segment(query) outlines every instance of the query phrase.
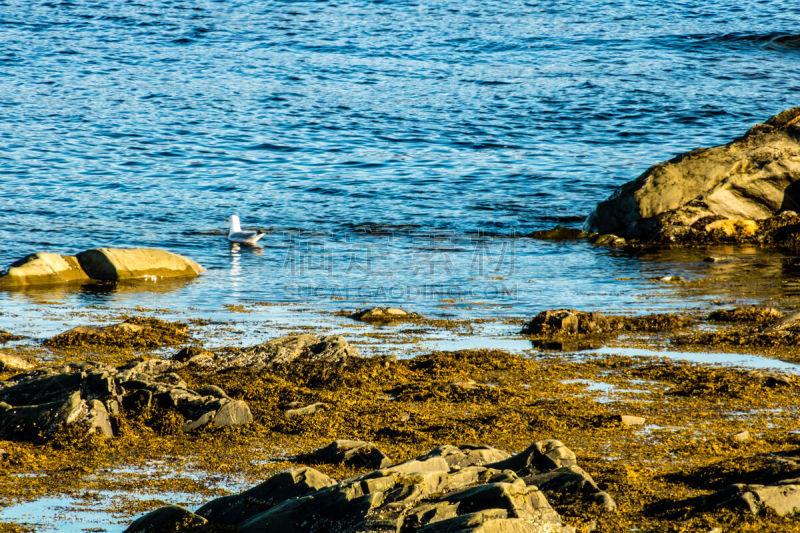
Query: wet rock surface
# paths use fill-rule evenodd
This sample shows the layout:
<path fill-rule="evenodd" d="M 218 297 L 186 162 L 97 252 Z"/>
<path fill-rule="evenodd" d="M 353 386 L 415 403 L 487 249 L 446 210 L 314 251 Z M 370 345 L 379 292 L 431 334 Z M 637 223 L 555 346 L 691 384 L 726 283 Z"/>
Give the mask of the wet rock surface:
<path fill-rule="evenodd" d="M 792 108 L 753 127 L 742 137 L 722 146 L 694 150 L 652 167 L 635 180 L 622 186 L 608 199 L 600 203 L 586 221 L 587 231 L 635 239 L 668 242 L 691 241 L 702 232 L 711 238 L 752 237 L 764 228 L 757 222 L 773 217 L 783 211 L 795 210 L 800 203 L 797 184 L 800 177 L 800 108 Z"/>
<path fill-rule="evenodd" d="M 112 325 L 99 327 L 95 326 L 79 326 L 44 341 L 44 345 L 55 348 L 73 348 L 99 346 L 126 348 L 150 348 L 180 344 L 188 340 L 188 327 L 185 323 L 168 322 L 153 318 L 130 317 L 123 322 Z"/>
<path fill-rule="evenodd" d="M 542 240 L 557 241 L 575 240 L 588 238 L 590 234 L 584 230 L 558 225 L 551 229 L 534 231 L 528 234 L 529 237 Z"/>
<path fill-rule="evenodd" d="M 227 496 L 211 501 L 190 515 L 170 507 L 161 508 L 139 519 L 132 525 L 157 522 L 164 516 L 197 516 L 209 521 L 201 531 L 215 531 L 226 527 L 240 532 L 271 531 L 292 531 L 431 532 L 574 532 L 575 528 L 565 523 L 548 501 L 548 497 L 585 495 L 588 500 L 601 504 L 597 511 L 615 509 L 615 504 L 609 495 L 599 490 L 590 476 L 577 466 L 575 455 L 560 442 L 550 440 L 537 442 L 516 456 L 495 448 L 475 446 L 442 446 L 411 460 L 337 482 L 312 468 L 300 467 L 275 475 L 254 488 L 237 495 Z M 345 462 L 349 460 L 343 449 L 352 450 L 369 444 L 352 441 L 336 441 L 329 446 L 305 457 L 324 457 Z M 546 485 L 547 497 L 537 484 Z"/>
<path fill-rule="evenodd" d="M 247 424 L 253 419 L 247 404 L 240 400 L 232 400 L 217 387 L 197 391 L 188 389 L 185 382 L 174 371 L 174 364 L 168 361 L 152 359 L 131 363 L 118 367 L 92 362 L 80 362 L 18 374 L 0 383 L 0 439 L 37 441 L 68 429 L 114 437 L 118 415 L 123 414 L 156 418 L 170 412 L 178 413 L 185 421 L 181 429 L 185 432 L 195 431 L 205 426 L 217 428 Z"/>

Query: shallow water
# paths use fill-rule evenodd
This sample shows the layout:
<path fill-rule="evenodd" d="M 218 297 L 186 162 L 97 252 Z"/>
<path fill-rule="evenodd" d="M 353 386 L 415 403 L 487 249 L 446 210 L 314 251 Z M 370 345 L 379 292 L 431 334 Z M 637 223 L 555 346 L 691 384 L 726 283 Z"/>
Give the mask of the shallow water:
<path fill-rule="evenodd" d="M 622 310 L 703 305 L 708 296 L 684 294 L 646 281 L 650 276 L 697 273 L 701 256 L 685 262 L 652 262 L 578 244 L 552 244 L 514 237 L 561 222 L 577 225 L 597 201 L 653 164 L 691 148 L 729 141 L 755 123 L 796 104 L 799 6 L 769 2 L 681 2 L 666 6 L 611 0 L 540 5 L 524 2 L 270 2 L 129 2 L 108 4 L 84 0 L 29 2 L 0 0 L 0 107 L 4 116 L 0 124 L 0 265 L 38 249 L 70 253 L 94 246 L 155 246 L 186 254 L 210 269 L 199 281 L 165 291 L 92 291 L 47 295 L 0 294 L 0 328 L 29 332 L 46 325 L 54 309 L 41 301 L 60 301 L 63 313 L 99 306 L 113 310 L 133 306 L 216 315 L 224 305 L 248 301 L 305 302 L 319 309 L 398 303 L 430 315 L 511 316 L 557 306 Z M 245 225 L 269 230 L 261 249 L 230 250 L 220 231 L 232 212 L 240 213 Z M 492 305 L 439 307 L 451 299 Z"/>

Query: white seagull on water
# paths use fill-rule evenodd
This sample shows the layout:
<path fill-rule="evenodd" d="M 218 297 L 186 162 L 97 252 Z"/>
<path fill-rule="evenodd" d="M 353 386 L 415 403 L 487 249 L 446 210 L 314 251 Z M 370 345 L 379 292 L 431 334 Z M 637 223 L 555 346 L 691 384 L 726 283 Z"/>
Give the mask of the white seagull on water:
<path fill-rule="evenodd" d="M 230 242 L 247 244 L 251 245 L 255 245 L 259 239 L 265 235 L 265 233 L 254 231 L 243 231 L 240 222 L 238 215 L 231 215 L 230 219 L 230 227 L 227 239 Z"/>

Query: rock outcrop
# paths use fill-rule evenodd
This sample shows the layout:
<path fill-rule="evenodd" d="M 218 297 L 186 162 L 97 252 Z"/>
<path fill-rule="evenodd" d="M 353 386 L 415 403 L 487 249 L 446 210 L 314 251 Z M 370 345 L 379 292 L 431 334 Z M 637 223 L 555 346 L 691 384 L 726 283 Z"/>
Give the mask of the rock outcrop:
<path fill-rule="evenodd" d="M 572 526 L 566 525 L 547 500 L 560 494 L 580 494 L 608 511 L 614 508 L 612 497 L 598 489 L 592 478 L 578 467 L 574 454 L 558 441 L 540 441 L 515 456 L 494 448 L 475 446 L 443 446 L 417 458 L 337 482 L 312 468 L 300 467 L 276 475 L 250 490 L 211 501 L 190 515 L 172 506 L 161 508 L 137 520 L 127 532 L 144 531 L 135 528 L 163 517 L 182 516 L 193 524 L 202 524 L 197 531 L 220 531 L 259 532 L 266 531 L 305 532 L 354 531 L 362 532 L 495 533 L 566 533 L 576 531 Z M 547 497 L 537 484 L 549 487 Z"/>
<path fill-rule="evenodd" d="M 157 359 L 151 359 L 131 363 L 118 367 L 92 362 L 72 363 L 53 368 L 40 369 L 16 375 L 0 383 L 0 439 L 19 440 L 39 440 L 67 428 L 82 428 L 89 433 L 97 433 L 110 437 L 114 436 L 115 417 L 123 413 L 133 416 L 151 415 L 155 412 L 173 411 L 182 416 L 185 421 L 181 429 L 186 433 L 206 426 L 219 427 L 247 424 L 253 419 L 248 406 L 244 401 L 230 399 L 219 387 L 204 387 L 194 391 L 174 372 L 181 364 Z"/>
<path fill-rule="evenodd" d="M 360 357 L 357 349 L 349 345 L 342 336 L 329 336 L 321 338 L 311 334 L 301 334 L 277 338 L 258 345 L 245 348 L 219 356 L 218 364 L 222 368 L 233 368 L 240 367 L 255 370 L 285 366 L 289 364 L 320 363 L 328 363 L 334 365 L 346 364 L 349 359 Z"/>
<path fill-rule="evenodd" d="M 635 180 L 620 187 L 606 200 L 600 203 L 586 221 L 585 230 L 647 241 L 681 241 L 682 235 L 693 227 L 709 234 L 718 232 L 722 238 L 726 234 L 757 231 L 759 227 L 754 221 L 767 219 L 783 211 L 800 210 L 800 107 L 787 110 L 752 128 L 742 137 L 722 146 L 694 150 L 652 167 Z"/>
<path fill-rule="evenodd" d="M 0 288 L 22 288 L 34 285 L 48 285 L 75 282 L 89 282 L 89 277 L 80 266 L 76 257 L 53 253 L 43 252 L 29 255 L 11 264 L 6 271 L 0 278 Z"/>
<path fill-rule="evenodd" d="M 71 283 L 85 283 L 93 281 L 113 281 L 137 279 L 156 280 L 167 278 L 189 278 L 198 276 L 204 269 L 192 260 L 177 254 L 158 249 L 140 248 L 126 249 L 101 248 L 84 251 L 74 256 L 45 252 L 31 254 L 11 264 L 0 277 L 0 289 L 22 289 L 27 287 Z"/>

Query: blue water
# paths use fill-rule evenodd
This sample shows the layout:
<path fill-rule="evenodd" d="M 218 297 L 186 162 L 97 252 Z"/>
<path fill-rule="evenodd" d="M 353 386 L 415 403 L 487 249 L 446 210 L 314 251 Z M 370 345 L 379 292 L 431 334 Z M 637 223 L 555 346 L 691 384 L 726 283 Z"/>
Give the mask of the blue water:
<path fill-rule="evenodd" d="M 0 2 L 0 265 L 40 249 L 69 253 L 96 246 L 153 246 L 188 255 L 210 269 L 199 282 L 160 292 L 82 292 L 57 295 L 67 309 L 144 305 L 205 315 L 241 301 L 303 302 L 318 310 L 388 303 L 431 314 L 444 313 L 441 300 L 458 299 L 492 304 L 456 314 L 518 316 L 555 306 L 613 309 L 672 308 L 703 303 L 647 281 L 650 276 L 702 270 L 702 255 L 656 263 L 579 244 L 544 244 L 519 236 L 560 223 L 577 225 L 599 200 L 655 163 L 692 148 L 724 143 L 781 110 L 797 105 L 800 6 L 786 2 L 687 1 L 661 6 L 649 2 L 598 0 L 584 2 L 434 1 L 135 1 L 107 2 Z M 23 330 L 50 312 L 39 295 L 0 294 L 0 328 Z M 247 226 L 269 230 L 260 250 L 231 250 L 223 238 L 224 219 L 236 211 Z"/>

